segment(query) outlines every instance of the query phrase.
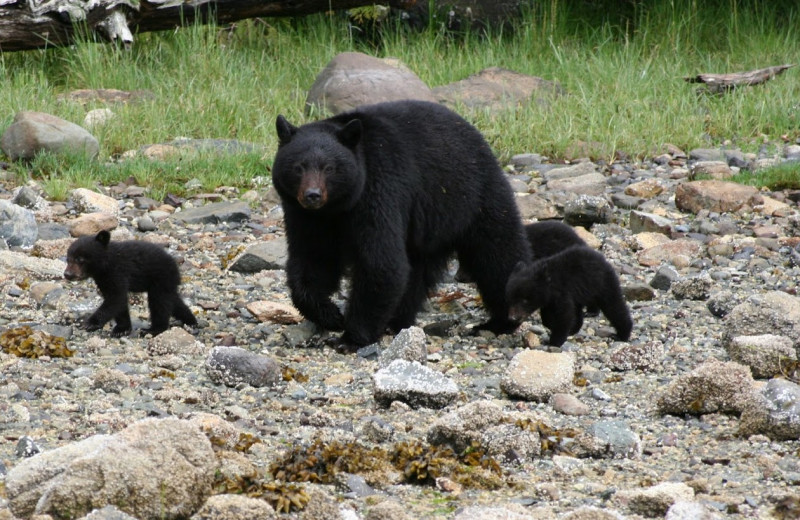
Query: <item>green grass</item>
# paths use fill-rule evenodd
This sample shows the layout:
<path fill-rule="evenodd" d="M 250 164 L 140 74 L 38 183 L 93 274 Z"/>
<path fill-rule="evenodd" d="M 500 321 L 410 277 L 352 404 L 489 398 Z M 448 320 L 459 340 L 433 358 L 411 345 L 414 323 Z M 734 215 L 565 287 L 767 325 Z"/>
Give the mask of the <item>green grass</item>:
<path fill-rule="evenodd" d="M 688 149 L 718 144 L 727 139 L 747 151 L 754 151 L 764 139 L 775 141 L 800 137 L 800 66 L 760 86 L 741 89 L 722 96 L 702 94 L 681 78 L 704 72 L 735 72 L 786 63 L 800 63 L 800 40 L 795 35 L 800 9 L 788 1 L 758 2 L 735 0 L 620 3 L 615 1 L 571 2 L 552 0 L 538 3 L 514 29 L 487 35 L 448 35 L 434 27 L 418 33 L 387 25 L 377 43 L 356 40 L 342 16 L 315 15 L 300 19 L 263 19 L 237 23 L 235 31 L 213 26 L 194 26 L 176 31 L 139 34 L 130 52 L 111 45 L 83 42 L 68 48 L 0 54 L 0 128 L 6 128 L 18 110 L 41 110 L 80 124 L 87 110 L 104 106 L 60 101 L 58 95 L 80 88 L 109 88 L 152 91 L 154 98 L 113 108 L 118 118 L 95 133 L 101 144 L 100 158 L 90 164 L 78 158 L 42 158 L 27 166 L 15 166 L 20 175 L 40 179 L 49 193 L 63 197 L 68 187 L 115 183 L 132 175 L 158 192 L 180 191 L 186 180 L 197 177 L 209 189 L 216 184 L 247 186 L 252 177 L 266 175 L 276 146 L 274 119 L 281 112 L 297 125 L 310 119 L 304 113 L 305 94 L 322 67 L 339 52 L 357 50 L 379 57 L 398 57 L 431 87 L 455 81 L 494 65 L 560 82 L 568 94 L 547 104 L 531 103 L 497 113 L 464 113 L 487 137 L 502 161 L 521 151 L 561 157 L 578 142 L 588 142 L 596 158 L 611 158 L 617 150 L 640 157 L 656 154 L 666 142 Z M 120 163 L 109 160 L 125 151 L 178 137 L 238 139 L 265 147 L 265 155 L 233 159 L 204 157 Z"/>
<path fill-rule="evenodd" d="M 753 173 L 739 173 L 731 179 L 734 181 L 743 184 L 751 185 L 760 188 L 766 188 L 772 191 L 777 191 L 787 189 L 791 189 L 796 190 L 800 189 L 800 162 L 793 161 L 788 162 L 772 167 L 759 170 Z"/>

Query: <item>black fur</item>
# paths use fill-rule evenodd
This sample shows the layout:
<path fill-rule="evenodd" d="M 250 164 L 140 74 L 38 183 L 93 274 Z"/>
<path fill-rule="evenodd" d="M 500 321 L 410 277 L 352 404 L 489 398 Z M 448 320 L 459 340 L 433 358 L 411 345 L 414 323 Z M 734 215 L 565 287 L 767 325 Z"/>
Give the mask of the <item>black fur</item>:
<path fill-rule="evenodd" d="M 150 332 L 155 335 L 167 329 L 171 315 L 191 327 L 197 324 L 195 316 L 182 300 L 178 292 L 180 274 L 176 261 L 161 247 L 155 244 L 134 240 L 111 243 L 109 231 L 101 231 L 97 235 L 81 237 L 71 244 L 67 253 L 67 267 L 63 275 L 68 280 L 81 280 L 92 277 L 104 299 L 101 306 L 83 322 L 83 327 L 89 331 L 100 329 L 110 320 L 116 320 L 112 333 L 115 337 L 130 334 L 132 326 L 129 313 L 128 292 L 147 292 L 151 323 Z"/>
<path fill-rule="evenodd" d="M 511 319 L 522 319 L 540 308 L 542 322 L 550 331 L 549 345 L 561 346 L 569 336 L 578 332 L 583 324 L 583 306 L 598 308 L 614 327 L 620 340 L 628 341 L 632 328 L 632 321 L 614 268 L 606 261 L 602 254 L 587 247 L 572 246 L 554 255 L 529 263 L 519 263 L 507 282 L 507 295 Z"/>
<path fill-rule="evenodd" d="M 581 239 L 571 226 L 560 221 L 548 220 L 528 224 L 524 227 L 527 237 L 532 249 L 533 260 L 540 259 L 557 253 L 570 246 L 577 245 L 586 246 L 585 242 Z M 454 277 L 457 282 L 466 283 L 473 281 L 473 277 L 460 266 Z"/>
<path fill-rule="evenodd" d="M 289 251 L 287 278 L 294 305 L 309 319 L 327 330 L 343 330 L 342 343 L 359 346 L 377 341 L 388 327 L 396 331 L 412 325 L 429 289 L 439 280 L 453 251 L 474 275 L 491 319 L 481 327 L 500 333 L 513 331 L 519 324 L 509 319 L 504 287 L 516 262 L 530 259 L 530 252 L 510 186 L 484 138 L 472 125 L 442 105 L 417 101 L 402 101 L 369 106 L 296 128 L 280 115 L 275 123 L 280 143 L 271 177 L 283 203 Z M 353 286 L 344 316 L 330 299 L 348 268 Z"/>

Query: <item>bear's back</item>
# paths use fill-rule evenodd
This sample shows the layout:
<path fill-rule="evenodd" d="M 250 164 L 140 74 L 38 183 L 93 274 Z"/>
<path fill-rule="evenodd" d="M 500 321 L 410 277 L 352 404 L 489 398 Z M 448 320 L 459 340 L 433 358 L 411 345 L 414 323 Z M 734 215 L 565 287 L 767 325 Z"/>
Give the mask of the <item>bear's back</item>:
<path fill-rule="evenodd" d="M 145 292 L 160 287 L 177 287 L 180 282 L 180 274 L 175 259 L 161 246 L 153 243 L 137 240 L 129 240 L 109 243 L 109 252 L 116 264 L 117 276 L 128 277 L 131 292 Z"/>

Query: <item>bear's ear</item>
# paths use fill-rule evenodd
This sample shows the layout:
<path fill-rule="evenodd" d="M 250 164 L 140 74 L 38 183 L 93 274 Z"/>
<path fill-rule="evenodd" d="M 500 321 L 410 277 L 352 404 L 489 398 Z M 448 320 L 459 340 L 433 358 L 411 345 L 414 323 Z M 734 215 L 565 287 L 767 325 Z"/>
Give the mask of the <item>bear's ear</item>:
<path fill-rule="evenodd" d="M 337 139 L 345 146 L 352 149 L 357 145 L 360 140 L 362 133 L 362 122 L 358 119 L 354 119 L 345 124 L 345 126 L 337 132 Z"/>
<path fill-rule="evenodd" d="M 110 240 L 110 232 L 106 230 L 105 230 L 98 232 L 95 238 L 103 247 L 105 247 L 109 244 Z"/>
<path fill-rule="evenodd" d="M 279 115 L 276 120 L 276 129 L 280 144 L 285 144 L 289 143 L 297 131 L 297 127 L 296 127 L 289 123 L 283 115 Z"/>

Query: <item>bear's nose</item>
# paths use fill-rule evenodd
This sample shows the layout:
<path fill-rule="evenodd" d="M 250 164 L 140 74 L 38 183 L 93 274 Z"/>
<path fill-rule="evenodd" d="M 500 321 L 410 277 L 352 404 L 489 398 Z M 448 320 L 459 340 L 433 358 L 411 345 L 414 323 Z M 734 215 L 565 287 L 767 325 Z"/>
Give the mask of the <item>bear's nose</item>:
<path fill-rule="evenodd" d="M 320 188 L 309 188 L 304 193 L 304 205 L 307 207 L 320 207 L 322 200 L 322 194 Z"/>

